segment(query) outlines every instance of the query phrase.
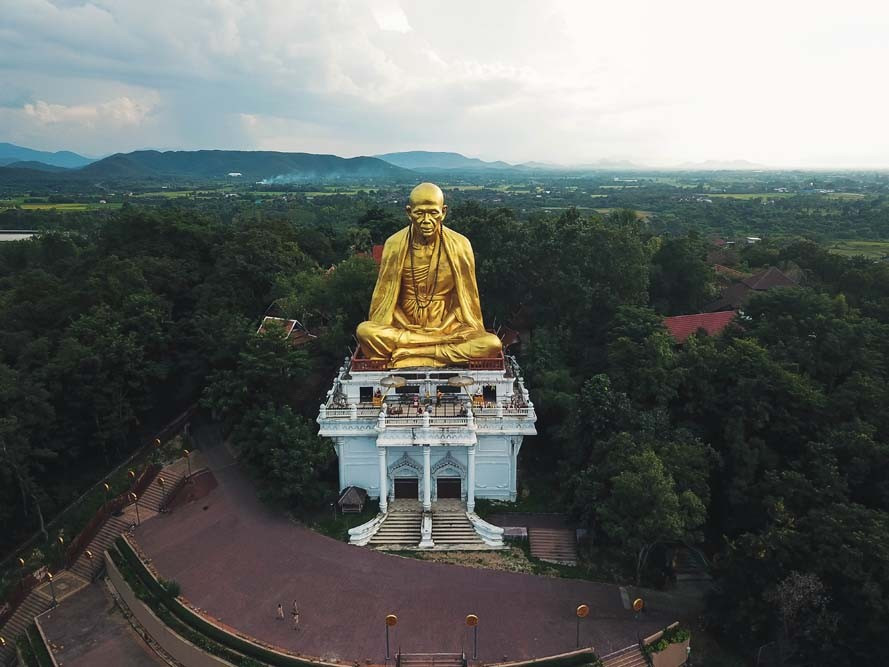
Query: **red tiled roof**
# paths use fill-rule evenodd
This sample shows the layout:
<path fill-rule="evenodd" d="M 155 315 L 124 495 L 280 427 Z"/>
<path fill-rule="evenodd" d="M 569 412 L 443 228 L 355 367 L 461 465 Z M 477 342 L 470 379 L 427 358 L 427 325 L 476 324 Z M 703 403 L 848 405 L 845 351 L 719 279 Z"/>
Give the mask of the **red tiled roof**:
<path fill-rule="evenodd" d="M 730 278 L 739 279 L 749 278 L 750 274 L 745 273 L 718 263 L 713 264 L 713 268 L 716 273 Z"/>
<path fill-rule="evenodd" d="M 797 282 L 785 274 L 776 267 L 770 265 L 770 267 L 742 281 L 746 285 L 755 290 L 767 290 L 777 287 L 796 286 Z"/>
<path fill-rule="evenodd" d="M 703 329 L 711 336 L 720 334 L 734 318 L 736 314 L 734 311 L 721 311 L 723 312 L 705 313 L 677 316 L 664 318 L 664 325 L 678 343 L 683 343 L 691 335 Z"/>
<path fill-rule="evenodd" d="M 379 265 L 381 262 L 383 251 L 383 245 L 374 245 L 372 248 L 372 255 L 375 262 Z"/>

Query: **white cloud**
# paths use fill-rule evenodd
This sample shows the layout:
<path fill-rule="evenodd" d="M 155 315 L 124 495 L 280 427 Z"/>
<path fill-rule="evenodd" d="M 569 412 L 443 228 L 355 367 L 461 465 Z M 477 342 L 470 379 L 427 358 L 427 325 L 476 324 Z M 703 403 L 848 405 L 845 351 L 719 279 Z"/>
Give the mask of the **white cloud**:
<path fill-rule="evenodd" d="M 882 117 L 889 101 L 881 67 L 889 60 L 889 9 L 883 3 L 847 0 L 840 15 L 835 5 L 817 0 L 751 1 L 734 6 L 698 0 L 601 4 L 581 0 L 551 4 L 515 0 L 353 1 L 233 0 L 127 2 L 116 0 L 53 3 L 46 0 L 6 0 L 0 22 L 0 119 L 10 141 L 29 139 L 38 147 L 104 152 L 145 147 L 273 148 L 359 154 L 414 148 L 455 150 L 490 159 L 586 162 L 609 156 L 665 164 L 690 160 L 742 158 L 779 164 L 889 164 L 889 140 Z"/>
<path fill-rule="evenodd" d="M 154 107 L 151 103 L 142 103 L 127 97 L 121 97 L 98 104 L 65 105 L 51 104 L 41 100 L 23 105 L 24 115 L 44 124 L 68 123 L 81 127 L 92 128 L 98 125 L 125 126 L 139 126 Z"/>

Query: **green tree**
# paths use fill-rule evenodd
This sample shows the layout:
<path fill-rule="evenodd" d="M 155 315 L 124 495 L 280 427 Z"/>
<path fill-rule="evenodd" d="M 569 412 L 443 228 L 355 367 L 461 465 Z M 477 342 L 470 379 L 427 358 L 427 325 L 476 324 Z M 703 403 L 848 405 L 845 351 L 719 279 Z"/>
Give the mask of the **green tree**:
<path fill-rule="evenodd" d="M 611 479 L 611 493 L 601 504 L 597 512 L 601 528 L 611 541 L 635 554 L 636 581 L 638 585 L 649 552 L 656 543 L 667 541 L 685 541 L 694 542 L 700 535 L 697 531 L 705 521 L 706 509 L 702 501 L 690 490 L 677 492 L 673 478 L 653 451 L 647 450 L 629 457 L 627 468 Z"/>

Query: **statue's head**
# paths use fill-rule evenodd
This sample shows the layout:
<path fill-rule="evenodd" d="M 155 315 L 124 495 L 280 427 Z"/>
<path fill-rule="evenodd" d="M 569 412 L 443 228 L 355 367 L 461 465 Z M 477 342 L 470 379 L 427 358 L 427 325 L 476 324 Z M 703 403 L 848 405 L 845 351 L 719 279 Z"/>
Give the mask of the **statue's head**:
<path fill-rule="evenodd" d="M 430 183 L 421 183 L 412 190 L 406 210 L 408 216 L 411 221 L 414 238 L 427 243 L 435 238 L 447 213 L 447 207 L 444 203 L 443 191 L 437 185 Z"/>

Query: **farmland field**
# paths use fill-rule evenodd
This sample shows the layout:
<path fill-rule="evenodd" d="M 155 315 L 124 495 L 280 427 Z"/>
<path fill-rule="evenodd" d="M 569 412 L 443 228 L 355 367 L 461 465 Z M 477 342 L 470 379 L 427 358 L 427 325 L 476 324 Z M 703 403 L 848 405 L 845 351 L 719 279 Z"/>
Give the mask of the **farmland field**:
<path fill-rule="evenodd" d="M 795 193 L 772 192 L 750 193 L 718 193 L 708 192 L 704 195 L 709 198 L 717 198 L 748 199 L 762 199 L 785 198 L 794 196 Z"/>
<path fill-rule="evenodd" d="M 889 257 L 889 241 L 866 241 L 845 240 L 831 243 L 828 249 L 830 253 L 849 257 L 854 256 L 859 256 L 876 260 L 883 259 Z"/>

